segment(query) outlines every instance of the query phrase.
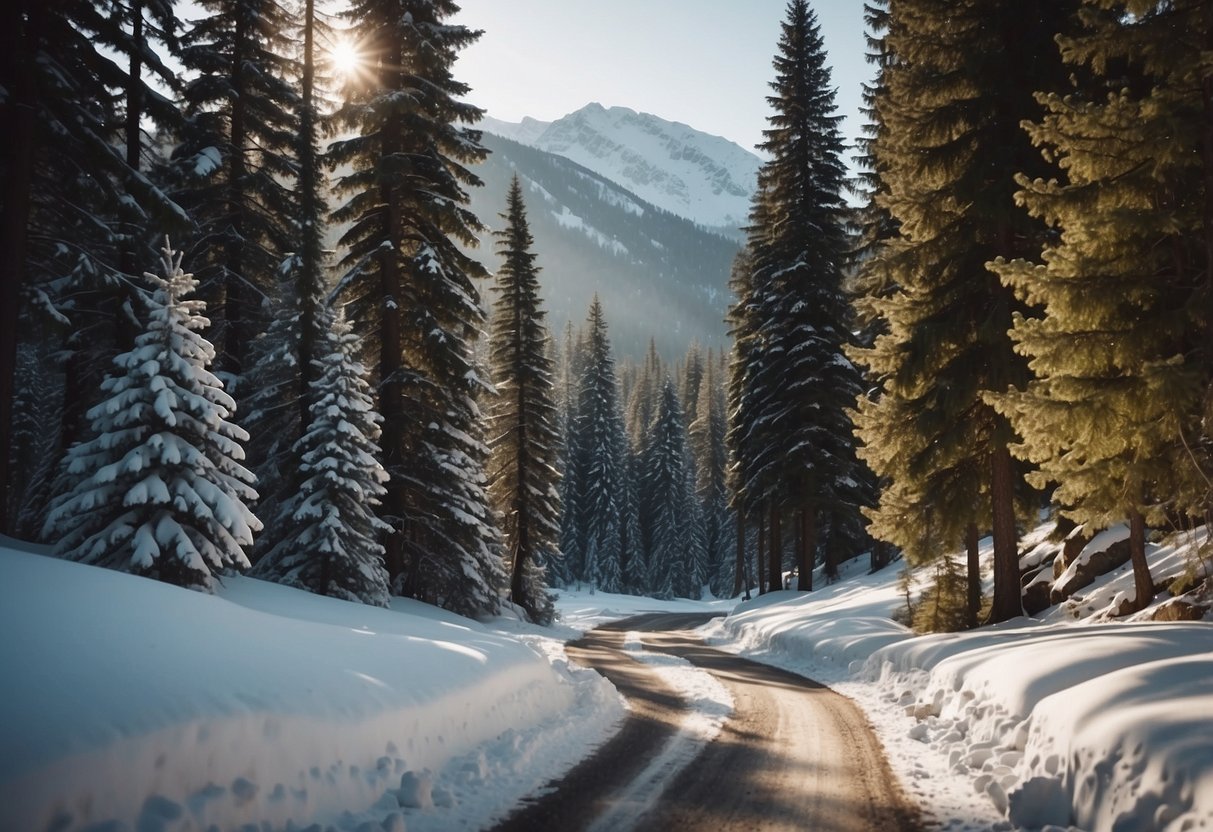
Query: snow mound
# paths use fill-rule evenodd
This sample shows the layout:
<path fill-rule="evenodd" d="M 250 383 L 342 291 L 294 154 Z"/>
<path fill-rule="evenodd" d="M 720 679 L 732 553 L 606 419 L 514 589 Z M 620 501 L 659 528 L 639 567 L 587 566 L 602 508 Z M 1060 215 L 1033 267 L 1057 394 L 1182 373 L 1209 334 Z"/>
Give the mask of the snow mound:
<path fill-rule="evenodd" d="M 215 597 L 116 572 L 21 551 L 0 544 L 0 669 L 0 830 L 103 828 L 178 829 L 333 826 L 420 830 L 486 826 L 608 737 L 624 714 L 621 699 L 602 677 L 547 658 L 524 642 L 426 605 L 397 599 L 389 610 L 331 599 L 247 578 L 227 578 Z M 408 790 L 410 772 L 419 785 Z"/>

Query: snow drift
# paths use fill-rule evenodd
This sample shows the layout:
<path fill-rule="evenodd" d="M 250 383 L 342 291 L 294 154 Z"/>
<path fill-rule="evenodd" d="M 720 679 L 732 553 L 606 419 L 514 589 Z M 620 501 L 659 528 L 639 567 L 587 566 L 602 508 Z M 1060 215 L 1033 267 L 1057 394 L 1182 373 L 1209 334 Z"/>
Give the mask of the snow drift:
<path fill-rule="evenodd" d="M 72 830 L 117 821 L 116 828 L 180 830 L 268 823 L 273 827 L 370 823 L 369 828 L 441 828 L 451 819 L 442 810 L 457 806 L 460 822 L 483 825 L 572 764 L 608 735 L 623 713 L 617 692 L 599 676 L 545 658 L 529 645 L 423 604 L 397 599 L 389 610 L 335 600 L 247 578 L 228 578 L 215 597 L 124 574 L 0 546 L 0 669 L 0 830 Z"/>

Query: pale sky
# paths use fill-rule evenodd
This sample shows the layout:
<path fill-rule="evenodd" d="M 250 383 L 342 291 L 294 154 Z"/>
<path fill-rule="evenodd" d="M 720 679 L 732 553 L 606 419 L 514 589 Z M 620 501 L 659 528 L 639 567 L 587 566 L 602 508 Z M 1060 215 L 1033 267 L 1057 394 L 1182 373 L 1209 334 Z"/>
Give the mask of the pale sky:
<path fill-rule="evenodd" d="M 485 31 L 479 42 L 461 53 L 455 76 L 474 88 L 469 99 L 498 119 L 517 122 L 525 115 L 549 122 L 594 101 L 606 106 L 622 106 L 687 124 L 704 132 L 725 137 L 751 150 L 759 141 L 769 112 L 765 100 L 774 72 L 771 65 L 787 0 L 457 0 L 463 9 L 455 21 Z M 858 133 L 861 86 L 873 73 L 864 58 L 863 0 L 808 0 L 821 25 L 840 113 L 847 117 L 842 129 L 848 142 Z"/>

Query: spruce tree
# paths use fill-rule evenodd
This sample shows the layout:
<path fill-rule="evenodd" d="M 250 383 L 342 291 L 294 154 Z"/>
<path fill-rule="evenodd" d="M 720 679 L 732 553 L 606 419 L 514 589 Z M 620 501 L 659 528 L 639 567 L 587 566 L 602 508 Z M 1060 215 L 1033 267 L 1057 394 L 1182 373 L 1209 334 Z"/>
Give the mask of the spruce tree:
<path fill-rule="evenodd" d="M 497 293 L 490 333 L 491 373 L 498 392 L 489 413 L 492 454 L 489 465 L 490 496 L 502 526 L 507 560 L 510 568 L 510 598 L 536 622 L 548 624 L 554 615 L 552 598 L 547 591 L 542 565 L 558 557 L 560 504 L 556 455 L 559 441 L 551 362 L 546 350 L 549 341 L 539 294 L 538 272 L 521 187 L 515 175 L 509 188 L 504 230 L 496 232 L 502 263 L 494 289 Z"/>
<path fill-rule="evenodd" d="M 1068 95 L 1041 95 L 1047 113 L 1028 127 L 1033 141 L 1065 173 L 1061 179 L 1020 177 L 1019 201 L 1058 232 L 1037 263 L 1026 260 L 998 263 L 997 271 L 1027 302 L 1044 308 L 1043 318 L 1017 317 L 1012 335 L 1037 377 L 1023 392 L 1012 391 L 998 402 L 1024 440 L 1015 451 L 1041 468 L 1032 479 L 1041 489 L 1056 484 L 1054 500 L 1068 518 L 1098 528 L 1128 519 L 1136 592 L 1129 610 L 1145 607 L 1155 594 L 1145 554 L 1145 524 L 1165 525 L 1184 514 L 1201 518 L 1208 506 L 1208 454 L 1200 440 L 1203 400 L 1213 378 L 1209 343 L 1213 215 L 1208 209 L 1213 171 L 1209 97 L 1197 71 L 1213 32 L 1206 5 L 1196 2 L 1090 3 L 1082 10 L 1083 31 L 1060 41 L 1064 58 L 1086 83 Z"/>
<path fill-rule="evenodd" d="M 797 513 L 800 589 L 809 589 L 819 513 L 858 512 L 857 465 L 848 410 L 859 391 L 859 374 L 842 352 L 850 340 L 849 312 L 842 288 L 842 267 L 847 251 L 843 189 L 842 145 L 824 48 L 816 18 L 804 0 L 792 0 L 788 6 L 774 63 L 776 74 L 768 100 L 774 110 L 762 147 L 770 157 L 759 172 L 759 186 L 749 228 L 749 280 L 738 300 L 739 337 L 749 366 L 739 369 L 738 407 L 734 410 L 739 488 L 748 493 L 748 502 L 769 506 L 772 524 L 770 583 L 776 589 L 782 572 L 780 543 L 783 513 Z"/>
<path fill-rule="evenodd" d="M 866 306 L 882 319 L 873 348 L 857 353 L 881 388 L 876 397 L 861 402 L 857 419 L 864 457 L 885 483 L 878 508 L 872 513 L 872 534 L 901 546 L 913 560 L 931 559 L 974 538 L 973 531 L 993 529 L 995 594 L 991 618 L 996 622 L 1021 614 L 1015 500 L 1022 482 L 1009 449 L 1015 437 L 1006 419 L 995 411 L 990 399 L 1026 383 L 1029 371 L 1008 337 L 1014 310 L 1023 310 L 986 264 L 998 256 L 1038 253 L 1044 229 L 1014 204 L 1014 171 L 1040 171 L 1044 165 L 1019 123 L 1040 113 L 1032 93 L 1056 88 L 1066 77 L 1053 38 L 1064 29 L 1074 3 L 1051 0 L 949 3 L 945 9 L 937 0 L 890 0 L 884 44 L 888 51 L 876 103 L 881 122 L 872 146 L 876 170 L 888 192 L 879 196 L 899 230 L 896 238 L 880 244 L 876 253 L 887 291 L 870 293 Z"/>
<path fill-rule="evenodd" d="M 71 449 L 65 460 L 65 472 L 75 485 L 56 501 L 47 517 L 45 534 L 56 541 L 56 552 L 62 557 L 151 577 L 182 586 L 210 590 L 214 574 L 225 568 L 247 568 L 245 551 L 262 525 L 247 506 L 257 498 L 251 473 L 240 464 L 246 433 L 228 420 L 236 408 L 217 377 L 208 371 L 215 349 L 198 332 L 208 325 L 202 301 L 185 299 L 198 284 L 180 269 L 181 255 L 173 252 L 166 241 L 163 256 L 164 277 L 144 274 L 154 291 L 148 299 L 148 324 L 131 351 L 114 359 L 114 372 L 101 383 L 106 399 L 89 411 L 92 437 Z"/>
<path fill-rule="evenodd" d="M 294 63 L 286 57 L 289 14 L 277 0 L 204 0 L 199 4 L 207 14 L 195 21 L 183 38 L 182 60 L 192 77 L 185 88 L 186 120 L 174 155 L 179 198 L 198 227 L 185 259 L 197 275 L 213 316 L 219 370 L 236 382 L 249 366 L 249 347 L 268 324 L 267 299 L 275 297 L 278 269 L 294 245 L 295 204 L 288 184 L 297 176 L 295 140 L 299 132 L 299 95 L 289 80 L 297 74 Z"/>
<path fill-rule="evenodd" d="M 734 556 L 735 533 L 728 505 L 727 476 L 726 419 L 724 392 L 715 363 L 709 354 L 699 391 L 696 419 L 691 423 L 688 432 L 688 442 L 691 455 L 695 462 L 695 493 L 698 498 L 703 530 L 706 572 L 713 595 L 717 597 L 731 597 L 736 563 Z"/>
<path fill-rule="evenodd" d="M 269 525 L 276 528 L 275 543 L 258 563 L 254 575 L 322 595 L 379 606 L 388 606 L 390 594 L 379 535 L 391 528 L 374 515 L 388 477 L 379 460 L 380 416 L 375 412 L 364 367 L 357 358 L 358 341 L 344 321 L 332 317 L 320 343 L 314 367 L 307 432 L 296 440 L 291 457 L 298 460 L 300 487 L 281 504 Z"/>
<path fill-rule="evenodd" d="M 673 382 L 666 376 L 643 454 L 642 522 L 647 532 L 650 593 L 656 597 L 669 598 L 675 595 L 697 598 L 705 582 L 699 517 L 689 477 L 689 460 L 683 414 Z"/>
<path fill-rule="evenodd" d="M 578 465 L 575 450 L 575 422 L 577 402 L 577 390 L 582 371 L 582 351 L 579 337 L 575 337 L 572 322 L 568 321 L 565 328 L 561 367 L 561 378 L 558 390 L 558 409 L 561 433 L 561 467 L 560 494 L 561 516 L 559 546 L 562 557 L 559 563 L 559 574 L 551 574 L 551 579 L 567 585 L 574 577 L 574 566 L 581 563 L 582 548 L 581 517 L 577 502 L 578 492 L 576 477 Z"/>
<path fill-rule="evenodd" d="M 146 122 L 162 128 L 176 123 L 175 103 L 152 85 L 149 74 L 171 90 L 174 75 L 158 55 L 174 53 L 174 7 L 158 0 L 128 4 L 88 0 L 49 4 L 18 0 L 0 9 L 0 184 L 0 531 L 13 530 L 7 509 L 18 501 L 9 497 L 18 480 L 9 469 L 16 357 L 20 343 L 30 344 L 37 330 L 27 325 L 36 320 L 53 327 L 40 333 L 45 340 L 62 340 L 57 351 L 68 368 L 64 387 L 70 390 L 57 414 L 60 431 L 51 455 L 79 439 L 95 387 L 87 381 L 104 373 L 115 355 L 130 348 L 136 329 L 138 275 L 129 255 L 133 248 L 153 254 L 154 244 L 146 244 L 141 229 L 150 222 L 173 228 L 187 222 L 182 211 L 140 166 L 147 156 L 141 130 Z M 44 363 L 43 373 L 58 375 L 56 367 Z"/>
<path fill-rule="evenodd" d="M 488 455 L 478 398 L 492 389 L 475 359 L 474 346 L 485 320 L 475 279 L 485 276 L 484 268 L 460 248 L 475 246 L 483 224 L 467 209 L 467 189 L 480 183 L 467 166 L 486 158 L 479 131 L 471 128 L 483 112 L 462 100 L 469 91 L 451 72 L 459 51 L 474 42 L 480 33 L 449 21 L 458 8 L 448 0 L 356 0 L 348 11 L 353 37 L 373 59 L 361 76 L 349 82 L 337 120 L 354 135 L 333 144 L 330 160 L 348 171 L 336 184 L 347 200 L 333 213 L 336 221 L 349 224 L 340 242 L 346 249 L 338 292 L 349 300 L 353 325 L 370 349 L 376 349 L 379 408 L 384 418 L 382 444 L 390 480 L 381 515 L 396 530 L 385 540 L 387 568 L 400 592 L 469 615 L 493 614 L 505 583 L 498 533 L 489 509 L 484 469 Z"/>
<path fill-rule="evenodd" d="M 576 506 L 579 517 L 581 561 L 573 568 L 576 579 L 594 583 L 604 591 L 620 591 L 623 570 L 621 566 L 627 455 L 627 445 L 614 362 L 601 303 L 596 296 L 589 310 L 583 371 L 579 387 L 570 451 L 570 473 L 577 485 Z"/>

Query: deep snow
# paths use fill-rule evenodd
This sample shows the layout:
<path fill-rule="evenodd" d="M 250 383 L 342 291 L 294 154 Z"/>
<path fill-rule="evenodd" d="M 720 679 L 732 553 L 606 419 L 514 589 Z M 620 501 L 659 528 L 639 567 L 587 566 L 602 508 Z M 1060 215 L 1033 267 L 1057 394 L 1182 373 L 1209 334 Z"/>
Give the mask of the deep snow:
<path fill-rule="evenodd" d="M 903 785 L 944 829 L 968 830 L 1067 827 L 1103 832 L 1184 832 L 1213 826 L 1213 624 L 1103 620 L 1132 589 L 1132 575 L 1127 565 L 1099 579 L 1074 601 L 1049 609 L 1039 621 L 1023 618 L 968 633 L 917 636 L 890 618 L 904 602 L 896 582 L 901 563 L 868 576 L 865 558 L 850 562 L 842 580 L 812 593 L 776 592 L 738 606 L 734 614 L 705 626 L 704 635 L 715 645 L 809 676 L 856 700 L 868 714 Z M 1170 546 L 1150 546 L 1154 580 L 1181 573 L 1190 547 L 1204 540 L 1203 534 Z M 1113 531 L 1090 544 L 1089 552 L 1117 537 Z M 987 565 L 990 555 L 988 539 L 982 552 Z"/>
<path fill-rule="evenodd" d="M 391 610 L 334 600 L 248 578 L 227 578 L 215 597 L 106 570 L 0 546 L 0 749 L 0 830 L 79 829 L 113 820 L 141 830 L 233 829 L 254 821 L 278 828 L 316 823 L 351 828 L 372 821 L 389 829 L 405 819 L 410 831 L 449 828 L 452 817 L 476 829 L 579 760 L 610 735 L 625 709 L 613 687 L 596 674 L 549 659 L 525 642 L 423 604 L 396 598 Z M 561 653 L 558 639 L 549 639 L 549 653 Z"/>

